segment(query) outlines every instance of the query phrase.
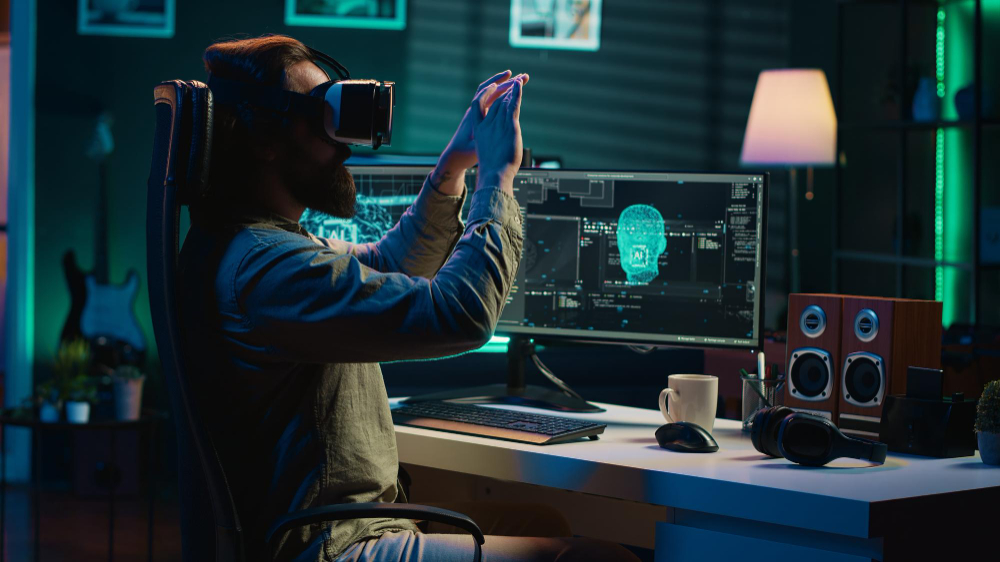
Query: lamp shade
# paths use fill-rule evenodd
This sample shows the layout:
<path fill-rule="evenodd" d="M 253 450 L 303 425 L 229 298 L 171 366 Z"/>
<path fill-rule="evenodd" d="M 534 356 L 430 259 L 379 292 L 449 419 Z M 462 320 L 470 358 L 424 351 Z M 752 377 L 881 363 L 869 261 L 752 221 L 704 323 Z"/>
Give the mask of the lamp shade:
<path fill-rule="evenodd" d="M 837 120 L 825 72 L 817 69 L 781 69 L 761 71 L 756 85 L 742 147 L 741 164 L 804 165 L 831 165 L 835 162 Z"/>

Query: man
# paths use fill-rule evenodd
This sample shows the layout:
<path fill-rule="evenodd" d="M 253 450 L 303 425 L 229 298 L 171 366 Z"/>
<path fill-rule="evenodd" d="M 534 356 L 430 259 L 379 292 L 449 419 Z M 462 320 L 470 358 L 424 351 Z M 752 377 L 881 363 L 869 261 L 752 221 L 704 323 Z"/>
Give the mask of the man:
<path fill-rule="evenodd" d="M 401 500 L 395 438 L 379 361 L 441 357 L 475 349 L 490 339 L 522 254 L 521 216 L 511 188 L 522 153 L 519 119 L 521 92 L 529 77 L 506 71 L 481 84 L 455 134 L 409 210 L 380 242 L 361 245 L 315 238 L 297 224 L 306 207 L 342 217 L 352 217 L 356 190 L 344 162 L 351 154 L 347 146 L 328 139 L 303 117 L 244 104 L 216 104 L 210 195 L 191 205 L 193 226 L 181 253 L 182 307 L 187 349 L 196 366 L 194 391 L 226 473 L 243 528 L 248 555 L 253 559 L 298 560 L 471 560 L 473 544 L 469 535 L 421 534 L 413 521 L 387 518 L 322 523 L 298 528 L 281 537 L 274 552 L 264 552 L 263 532 L 281 514 L 326 504 Z M 306 93 L 330 79 L 303 44 L 287 36 L 265 37 L 212 44 L 203 54 L 208 73 L 219 78 Z M 486 542 L 486 560 L 549 560 L 584 549 L 599 556 L 619 547 L 589 540 L 491 537 Z M 478 162 L 479 170 L 467 226 L 458 218 L 466 195 L 464 171 Z"/>

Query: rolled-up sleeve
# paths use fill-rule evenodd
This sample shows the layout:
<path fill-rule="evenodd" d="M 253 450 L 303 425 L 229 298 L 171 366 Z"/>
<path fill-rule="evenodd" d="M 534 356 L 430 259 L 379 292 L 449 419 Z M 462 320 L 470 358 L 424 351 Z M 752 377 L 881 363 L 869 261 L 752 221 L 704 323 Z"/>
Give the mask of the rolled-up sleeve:
<path fill-rule="evenodd" d="M 380 265 L 394 265 L 417 273 L 382 272 L 363 262 L 359 254 L 339 252 L 302 235 L 288 232 L 256 233 L 256 242 L 241 258 L 233 271 L 230 299 L 233 309 L 228 316 L 227 336 L 247 352 L 271 359 L 307 362 L 371 362 L 439 357 L 478 348 L 491 336 L 513 282 L 522 251 L 522 218 L 515 198 L 494 187 L 484 187 L 473 194 L 468 223 L 443 266 L 436 266 L 431 256 L 410 256 L 416 251 L 431 251 L 426 243 L 396 248 L 390 236 L 368 251 L 378 252 Z M 440 227 L 419 222 L 435 218 L 434 202 L 423 203 L 419 196 L 399 230 L 413 229 L 420 237 Z M 426 186 L 420 197 L 444 197 Z M 418 276 L 420 271 L 436 271 L 429 277 Z"/>
<path fill-rule="evenodd" d="M 465 191 L 459 196 L 442 195 L 431 184 L 428 176 L 415 200 L 396 224 L 376 243 L 356 244 L 334 238 L 321 241 L 335 252 L 355 256 L 360 263 L 381 272 L 398 272 L 413 276 L 432 277 L 440 269 L 462 235 L 464 228 L 460 215 L 465 201 Z"/>

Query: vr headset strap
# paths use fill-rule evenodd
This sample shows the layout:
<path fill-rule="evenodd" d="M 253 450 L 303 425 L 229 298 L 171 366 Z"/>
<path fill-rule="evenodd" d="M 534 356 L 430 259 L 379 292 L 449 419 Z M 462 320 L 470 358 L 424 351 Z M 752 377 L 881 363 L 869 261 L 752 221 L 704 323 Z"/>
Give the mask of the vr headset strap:
<path fill-rule="evenodd" d="M 350 79 L 350 74 L 348 69 L 332 57 L 318 50 L 311 47 L 307 47 L 311 55 L 318 61 L 322 62 L 330 68 L 343 80 Z"/>
<path fill-rule="evenodd" d="M 306 113 L 314 112 L 321 109 L 324 100 L 274 87 L 264 86 L 226 79 L 211 74 L 208 80 L 208 87 L 212 91 L 214 103 L 228 105 L 235 105 L 241 102 L 246 102 L 254 106 L 283 113 L 293 112 Z"/>

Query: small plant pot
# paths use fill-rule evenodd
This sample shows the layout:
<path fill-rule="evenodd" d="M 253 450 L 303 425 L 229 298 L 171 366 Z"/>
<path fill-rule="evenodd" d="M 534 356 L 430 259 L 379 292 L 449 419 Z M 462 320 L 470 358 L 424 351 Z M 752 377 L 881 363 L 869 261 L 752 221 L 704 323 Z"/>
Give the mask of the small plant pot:
<path fill-rule="evenodd" d="M 982 432 L 978 432 L 978 442 L 981 458 L 984 464 L 993 465 L 1000 465 L 1000 433 Z"/>
<path fill-rule="evenodd" d="M 90 403 L 85 401 L 66 401 L 66 418 L 69 423 L 81 424 L 85 424 L 89 421 L 90 409 Z"/>
<path fill-rule="evenodd" d="M 137 378 L 128 378 L 114 377 L 113 388 L 115 412 L 116 419 L 120 421 L 133 421 L 138 420 L 140 416 L 143 383 L 145 376 Z"/>
<path fill-rule="evenodd" d="M 50 402 L 43 402 L 40 407 L 39 412 L 39 421 L 47 423 L 54 423 L 60 421 L 60 413 L 58 405 Z"/>

